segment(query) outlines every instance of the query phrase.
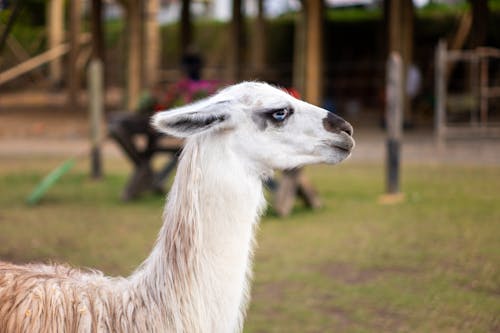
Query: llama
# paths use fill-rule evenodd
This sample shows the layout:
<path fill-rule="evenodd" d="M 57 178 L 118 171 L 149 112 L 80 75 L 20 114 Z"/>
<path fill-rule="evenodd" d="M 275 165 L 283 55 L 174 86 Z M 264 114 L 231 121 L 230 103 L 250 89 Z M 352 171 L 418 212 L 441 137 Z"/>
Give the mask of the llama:
<path fill-rule="evenodd" d="M 153 118 L 154 127 L 165 133 L 186 139 L 176 176 L 167 200 L 163 216 L 164 222 L 151 254 L 129 278 L 105 277 L 101 272 L 76 270 L 64 265 L 17 265 L 0 262 L 0 332 L 241 332 L 249 299 L 254 233 L 265 204 L 263 195 L 262 180 L 271 175 L 273 169 L 288 169 L 314 163 L 338 163 L 349 156 L 354 145 L 351 125 L 339 117 L 320 108 L 294 98 L 278 88 L 260 82 L 244 82 L 224 89 L 207 99 L 166 112 L 157 113 Z"/>

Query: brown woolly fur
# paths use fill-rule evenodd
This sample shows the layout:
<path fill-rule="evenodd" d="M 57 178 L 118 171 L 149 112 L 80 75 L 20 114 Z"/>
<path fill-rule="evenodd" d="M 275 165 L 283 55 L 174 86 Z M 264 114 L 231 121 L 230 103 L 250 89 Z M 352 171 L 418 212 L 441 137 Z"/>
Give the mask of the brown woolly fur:
<path fill-rule="evenodd" d="M 85 323 L 89 323 L 88 331 L 97 332 L 100 328 L 110 332 L 114 328 L 120 328 L 119 319 L 124 314 L 119 312 L 125 309 L 114 305 L 121 300 L 109 296 L 110 290 L 101 286 L 101 282 L 106 279 L 102 275 L 91 272 L 83 272 L 63 265 L 55 266 L 36 265 L 18 266 L 4 263 L 0 263 L 0 332 L 75 332 Z M 117 279 L 115 283 L 121 284 L 123 279 Z"/>

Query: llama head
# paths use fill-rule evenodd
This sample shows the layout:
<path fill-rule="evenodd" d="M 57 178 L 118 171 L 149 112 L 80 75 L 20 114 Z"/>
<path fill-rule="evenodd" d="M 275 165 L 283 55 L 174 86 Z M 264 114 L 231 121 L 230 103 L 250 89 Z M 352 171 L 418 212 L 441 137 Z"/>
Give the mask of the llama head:
<path fill-rule="evenodd" d="M 354 146 L 352 135 L 353 129 L 348 122 L 328 111 L 295 98 L 284 91 L 264 83 L 252 82 L 244 82 L 226 88 L 210 97 L 186 106 L 156 114 L 153 118 L 153 124 L 159 131 L 182 138 L 196 137 L 205 140 L 212 138 L 216 140 L 211 142 L 217 144 L 225 142 L 238 154 L 242 155 L 250 165 L 262 170 L 275 169 L 289 169 L 315 163 L 338 163 L 349 156 Z"/>

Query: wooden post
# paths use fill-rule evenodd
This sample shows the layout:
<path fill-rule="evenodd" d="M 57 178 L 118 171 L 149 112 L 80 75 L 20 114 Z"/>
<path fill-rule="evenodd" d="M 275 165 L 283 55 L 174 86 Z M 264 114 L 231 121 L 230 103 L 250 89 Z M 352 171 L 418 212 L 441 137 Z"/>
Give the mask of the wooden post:
<path fill-rule="evenodd" d="M 303 8 L 297 19 L 295 30 L 294 63 L 293 83 L 295 88 L 302 93 L 305 91 L 305 99 L 309 102 L 317 105 L 321 105 L 322 65 L 322 27 L 323 23 L 322 16 L 322 0 L 315 0 L 308 2 L 302 2 Z M 311 184 L 305 176 L 302 169 L 283 171 L 283 176 L 275 195 L 275 209 L 279 216 L 286 216 L 291 212 L 297 195 L 301 197 L 309 208 L 319 208 L 322 204 L 316 192 Z"/>
<path fill-rule="evenodd" d="M 104 43 L 104 39 L 102 17 L 103 12 L 102 3 L 103 0 L 92 0 L 92 9 L 91 22 L 92 44 L 92 58 L 96 59 L 100 59 L 104 66 L 105 52 Z"/>
<path fill-rule="evenodd" d="M 489 15 L 488 0 L 469 0 L 472 10 L 472 28 L 470 48 L 474 48 L 485 45 L 487 39 L 488 17 Z"/>
<path fill-rule="evenodd" d="M 466 70 L 468 66 L 468 71 L 465 79 L 469 81 L 469 88 L 471 96 L 476 99 L 480 101 L 482 92 L 481 89 L 482 88 L 480 82 L 481 77 L 480 66 L 481 58 L 477 52 L 474 52 L 472 58 L 471 56 L 470 62 L 466 66 Z M 473 108 L 471 108 L 470 122 L 472 126 L 478 126 L 480 119 L 480 110 Z M 451 75 L 450 64 L 455 64 L 458 62 L 455 61 L 451 62 L 447 62 L 446 80 L 445 84 L 447 84 L 449 79 Z"/>
<path fill-rule="evenodd" d="M 387 20 L 388 26 L 388 58 L 391 52 L 401 52 L 402 45 L 401 44 L 401 28 L 402 24 L 401 13 L 402 12 L 401 8 L 402 4 L 400 0 L 386 0 L 388 8 L 386 12 L 389 16 Z"/>
<path fill-rule="evenodd" d="M 145 15 L 145 42 L 144 49 L 146 54 L 144 63 L 145 69 L 145 84 L 150 90 L 157 84 L 159 75 L 160 63 L 160 51 L 161 47 L 160 30 L 157 17 L 160 5 L 159 0 L 150 0 L 146 2 Z"/>
<path fill-rule="evenodd" d="M 78 108 L 78 102 L 80 86 L 80 75 L 77 64 L 79 50 L 80 48 L 79 38 L 81 27 L 81 1 L 79 0 L 69 1 L 70 15 L 69 44 L 70 42 L 69 61 L 67 74 L 68 90 L 68 103 L 70 108 Z"/>
<path fill-rule="evenodd" d="M 472 25 L 472 16 L 470 11 L 465 11 L 460 20 L 459 25 L 451 43 L 450 50 L 457 50 L 462 49 L 468 36 L 470 33 Z"/>
<path fill-rule="evenodd" d="M 401 57 L 396 53 L 391 53 L 387 66 L 387 94 L 386 118 L 388 138 L 387 143 L 387 193 L 393 194 L 399 192 L 399 176 L 400 154 L 400 144 L 402 133 L 403 98 L 400 87 L 403 79 L 403 63 Z"/>
<path fill-rule="evenodd" d="M 483 89 L 480 81 L 484 79 L 483 73 L 486 59 L 483 59 L 476 53 L 477 62 L 473 61 L 465 64 L 467 69 L 465 80 L 471 88 L 473 94 L 476 93 L 475 98 L 477 98 L 479 106 L 479 110 L 476 109 L 475 112 L 471 113 L 471 121 L 475 121 L 475 125 L 483 126 L 486 113 L 485 109 L 487 101 L 487 99 L 483 97 Z M 489 11 L 488 4 L 488 0 L 469 0 L 471 12 L 471 31 L 468 45 L 471 50 L 485 45 L 487 41 Z M 475 117 L 473 119 L 473 113 Z"/>
<path fill-rule="evenodd" d="M 480 100 L 480 126 L 486 129 L 488 121 L 488 101 L 489 97 L 488 95 L 489 81 L 488 77 L 489 67 L 489 60 L 488 56 L 484 56 L 481 60 L 480 79 L 480 86 L 479 90 Z"/>
<path fill-rule="evenodd" d="M 261 78 L 264 73 L 265 69 L 266 59 L 266 46 L 267 42 L 266 33 L 266 24 L 264 16 L 264 9 L 263 0 L 257 0 L 258 10 L 257 16 L 253 25 L 252 46 L 251 50 L 252 52 L 252 58 L 253 70 L 257 78 Z"/>
<path fill-rule="evenodd" d="M 141 83 L 141 70 L 140 66 L 141 50 L 141 0 L 128 0 L 127 17 L 129 42 L 128 47 L 128 57 L 127 88 L 127 110 L 133 110 L 137 105 L 139 98 Z"/>
<path fill-rule="evenodd" d="M 412 123 L 411 114 L 410 102 L 406 93 L 406 78 L 408 70 L 408 67 L 411 62 L 413 50 L 413 24 L 414 14 L 412 0 L 385 0 L 387 1 L 385 13 L 389 16 L 385 19 L 389 26 L 387 30 L 388 34 L 388 58 L 391 52 L 397 52 L 402 57 L 403 67 L 403 75 L 401 89 L 402 91 L 405 123 Z"/>
<path fill-rule="evenodd" d="M 88 87 L 91 143 L 91 178 L 98 179 L 102 177 L 102 166 L 101 151 L 102 129 L 101 127 L 104 109 L 104 98 L 105 92 L 104 71 L 105 56 L 102 17 L 102 0 L 92 0 L 92 14 L 91 19 L 92 41 L 92 59 L 88 68 Z"/>
<path fill-rule="evenodd" d="M 90 126 L 91 148 L 91 178 L 98 179 L 102 177 L 102 168 L 100 144 L 102 139 L 102 122 L 104 105 L 103 66 L 102 61 L 95 57 L 91 62 L 88 69 L 88 83 Z"/>
<path fill-rule="evenodd" d="M 412 125 L 414 122 L 410 96 L 407 92 L 408 87 L 406 87 L 408 83 L 408 71 L 413 61 L 413 49 L 414 27 L 414 9 L 412 0 L 403 0 L 402 17 L 402 32 L 401 36 L 402 40 L 401 42 L 402 46 L 401 53 L 403 64 L 403 70 L 402 87 L 404 87 L 403 102 L 403 116 L 404 122 L 408 125 Z"/>
<path fill-rule="evenodd" d="M 47 21 L 48 49 L 52 49 L 57 46 L 63 43 L 64 33 L 64 16 L 63 9 L 64 11 L 63 0 L 50 0 L 47 6 Z M 49 63 L 49 79 L 52 85 L 56 86 L 60 84 L 62 80 L 62 65 L 61 58 L 56 58 Z"/>
<path fill-rule="evenodd" d="M 296 16 L 295 26 L 294 41 L 293 73 L 293 87 L 303 95 L 305 94 L 305 54 L 304 50 L 306 49 L 305 39 L 306 35 L 306 12 L 304 7 Z"/>
<path fill-rule="evenodd" d="M 293 78 L 293 87 L 303 94 L 305 89 L 305 51 L 306 12 L 304 7 L 296 17 L 295 28 Z M 293 208 L 298 190 L 298 180 L 300 171 L 298 170 L 293 170 L 283 171 L 282 176 L 274 196 L 274 207 L 278 215 L 283 217 L 289 215 Z"/>
<path fill-rule="evenodd" d="M 307 84 L 305 92 L 305 99 L 310 103 L 318 105 L 321 105 L 322 101 L 322 52 L 323 18 L 323 0 L 310 0 L 303 3 L 306 10 L 307 19 L 306 20 L 306 64 L 305 81 Z"/>
<path fill-rule="evenodd" d="M 435 57 L 435 94 L 436 98 L 435 107 L 435 134 L 436 142 L 439 147 L 442 147 L 444 141 L 446 121 L 446 89 L 447 75 L 446 50 L 447 46 L 445 40 L 440 40 L 437 47 Z"/>
<path fill-rule="evenodd" d="M 232 2 L 233 6 L 232 11 L 232 20 L 230 26 L 230 35 L 229 52 L 230 54 L 227 75 L 228 82 L 237 82 L 241 79 L 241 75 L 243 48 L 243 38 L 242 5 L 242 0 L 233 0 Z"/>
<path fill-rule="evenodd" d="M 469 10 L 462 15 L 458 28 L 450 44 L 449 49 L 452 50 L 458 50 L 462 49 L 470 33 L 472 25 L 472 16 Z M 476 69 L 477 64 L 474 60 L 471 64 L 469 71 L 470 83 L 471 91 L 475 94 L 474 90 L 476 86 L 474 83 L 475 79 L 471 74 L 477 72 Z M 445 79 L 448 80 L 450 75 L 449 73 L 452 73 L 457 63 L 456 60 L 452 62 L 448 62 L 446 66 L 446 73 L 448 73 Z"/>
<path fill-rule="evenodd" d="M 192 24 L 190 8 L 191 6 L 191 0 L 182 0 L 181 9 L 180 46 L 180 50 L 181 56 L 185 55 L 189 46 L 191 45 L 192 41 Z"/>
<path fill-rule="evenodd" d="M 403 61 L 398 53 L 392 52 L 389 57 L 387 64 L 386 83 L 386 120 L 388 137 L 387 138 L 386 183 L 386 195 L 381 198 L 381 203 L 390 203 L 399 202 L 402 198 L 400 191 L 400 156 L 402 132 L 402 125 L 404 101 L 401 88 L 403 77 Z"/>

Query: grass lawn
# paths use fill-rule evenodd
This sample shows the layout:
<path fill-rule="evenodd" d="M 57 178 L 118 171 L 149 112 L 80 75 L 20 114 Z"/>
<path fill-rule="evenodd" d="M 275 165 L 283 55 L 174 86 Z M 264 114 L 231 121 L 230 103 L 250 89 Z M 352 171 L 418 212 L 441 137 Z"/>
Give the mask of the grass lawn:
<path fill-rule="evenodd" d="M 403 167 L 403 184 L 406 200 L 403 204 L 384 206 L 376 202 L 383 189 L 383 167 L 378 165 L 348 163 L 338 166 L 319 166 L 306 169 L 324 202 L 324 208 L 312 213 L 298 204 L 291 218 L 279 219 L 271 213 L 262 220 L 258 238 L 252 299 L 244 332 L 500 332 L 500 167 L 424 166 L 411 165 Z M 88 180 L 84 168 L 88 165 L 82 162 L 54 187 L 38 207 L 26 207 L 24 199 L 40 178 L 62 160 L 51 158 L 18 158 L 0 163 L 0 259 L 17 262 L 38 261 L 64 261 L 76 266 L 92 266 L 111 274 L 128 275 L 148 254 L 160 226 L 163 198 L 147 196 L 136 202 L 123 205 L 118 198 L 129 169 L 119 161 L 112 161 L 105 167 L 108 173 L 104 181 L 95 182 Z"/>

